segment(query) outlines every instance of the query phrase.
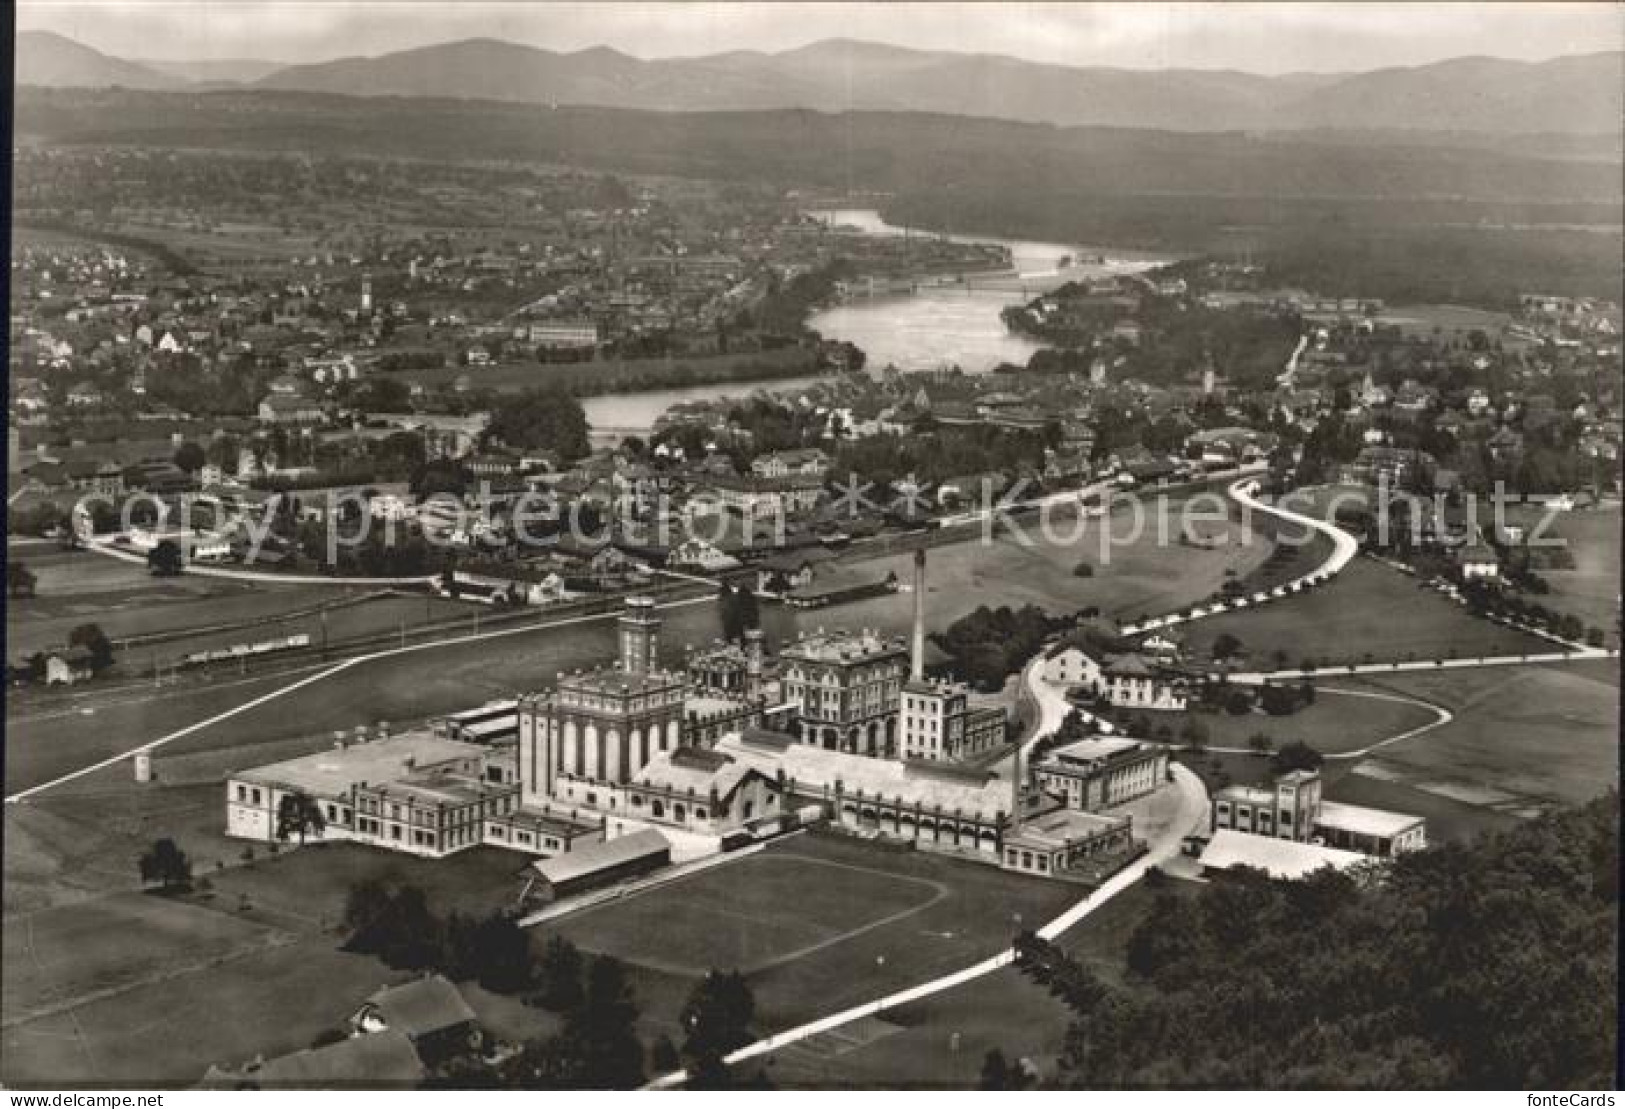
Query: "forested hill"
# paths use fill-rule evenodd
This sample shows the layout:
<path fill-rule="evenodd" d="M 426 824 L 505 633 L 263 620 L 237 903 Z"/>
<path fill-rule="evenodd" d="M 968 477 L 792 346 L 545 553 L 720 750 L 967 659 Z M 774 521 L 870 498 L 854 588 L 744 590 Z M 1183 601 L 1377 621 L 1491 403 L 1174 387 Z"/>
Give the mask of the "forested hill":
<path fill-rule="evenodd" d="M 67 142 L 371 154 L 447 159 L 494 158 L 532 160 L 637 172 L 887 192 L 926 189 L 948 180 L 973 193 L 1052 190 L 1099 195 L 1157 194 L 1353 200 L 1618 205 L 1622 194 L 1616 161 L 1540 157 L 1475 149 L 1278 139 L 1237 133 L 1199 134 L 1102 128 L 1075 128 L 919 113 L 782 111 L 670 113 L 588 108 L 544 108 L 495 102 L 350 97 L 297 93 L 245 92 L 186 93 L 21 88 L 15 102 L 16 133 Z"/>
<path fill-rule="evenodd" d="M 1061 996 L 1075 1012 L 1060 1082 L 1095 1087 L 1614 1088 L 1616 1075 L 1619 798 L 1616 794 L 1466 845 L 1437 846 L 1402 858 L 1381 878 L 1364 883 L 1329 871 L 1295 884 L 1254 877 L 1213 882 L 1191 897 L 1165 890 L 1131 939 L 1124 984 L 1111 985 L 1041 940 L 1021 943 L 1026 972 Z"/>
<path fill-rule="evenodd" d="M 828 194 L 883 194 L 888 219 L 927 228 L 1126 248 L 1253 255 L 1261 260 L 1298 259 L 1281 272 L 1319 291 L 1500 306 L 1526 290 L 1617 298 L 1619 291 L 1621 176 L 1617 150 L 1538 147 L 1526 153 L 1334 133 L 1292 137 L 1079 128 L 916 113 L 780 111 L 673 113 L 265 91 L 193 93 L 22 88 L 15 97 L 15 133 L 25 142 L 541 163 L 633 174 L 685 176 Z"/>

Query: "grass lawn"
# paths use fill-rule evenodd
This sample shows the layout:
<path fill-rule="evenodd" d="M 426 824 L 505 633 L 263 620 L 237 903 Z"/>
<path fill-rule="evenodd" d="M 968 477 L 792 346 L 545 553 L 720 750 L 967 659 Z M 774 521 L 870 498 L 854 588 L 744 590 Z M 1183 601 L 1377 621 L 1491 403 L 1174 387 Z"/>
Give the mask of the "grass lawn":
<path fill-rule="evenodd" d="M 380 987 L 407 978 L 372 958 L 339 952 L 329 936 L 301 938 L 199 968 L 177 965 L 172 976 L 87 1001 L 70 1011 L 5 1027 L 0 1041 L 0 1073 L 8 1085 L 50 1086 L 89 1085 L 185 1087 L 197 1081 L 211 1064 L 239 1065 L 259 1054 L 271 1056 L 305 1048 L 318 1033 L 342 1023 L 367 996 Z M 98 942 L 123 945 L 118 933 L 106 933 Z M 218 915 L 209 910 L 180 906 L 196 914 Z"/>
<path fill-rule="evenodd" d="M 1056 614 L 1094 605 L 1109 617 L 1130 620 L 1203 601 L 1222 587 L 1228 570 L 1243 576 L 1264 562 L 1272 547 L 1257 534 L 1246 544 L 1239 523 L 1211 520 L 1191 527 L 1214 545 L 1207 549 L 1179 544 L 1176 538 L 1160 539 L 1152 521 L 1131 542 L 1131 514 L 1122 510 L 1103 520 L 1093 520 L 1078 534 L 1071 519 L 1060 520 L 1049 538 L 1025 518 L 1017 521 L 1034 542 L 1023 546 L 1013 534 L 932 548 L 928 553 L 928 629 L 937 632 L 980 605 L 1020 607 L 1031 603 Z M 912 621 L 912 594 L 899 592 L 809 614 L 803 620 L 827 626 L 869 626 L 901 634 Z M 905 583 L 912 579 L 912 554 L 899 554 L 849 563 L 853 570 L 883 578 L 889 570 Z M 1085 561 L 1095 570 L 1091 577 L 1077 577 L 1073 571 Z M 1104 523 L 1109 523 L 1113 540 L 1103 547 Z"/>
<path fill-rule="evenodd" d="M 1542 569 L 1537 572 L 1550 586 L 1550 593 L 1527 598 L 1556 612 L 1577 617 L 1589 627 L 1602 628 L 1609 646 L 1619 646 L 1619 603 L 1621 588 L 1621 519 L 1618 508 L 1554 513 L 1541 535 L 1564 538 L 1575 563 L 1573 569 Z M 1547 514 L 1546 509 L 1536 506 L 1510 506 L 1507 511 L 1508 522 L 1524 524 L 1532 532 Z"/>
<path fill-rule="evenodd" d="M 1236 611 L 1197 621 L 1188 626 L 1187 651 L 1193 658 L 1207 658 L 1216 638 L 1227 633 L 1238 638 L 1248 653 L 1247 668 L 1274 669 L 1282 662 L 1276 652 L 1284 652 L 1286 666 L 1295 667 L 1309 659 L 1321 666 L 1376 661 L 1514 655 L 1551 650 L 1547 641 L 1469 615 L 1463 608 L 1396 571 L 1367 559 L 1357 559 L 1324 587 L 1254 609 Z"/>
<path fill-rule="evenodd" d="M 424 887 L 435 910 L 479 913 L 513 902 L 521 856 L 476 848 L 451 861 L 421 860 L 347 844 L 313 846 L 269 856 L 261 846 L 252 865 L 240 864 L 241 843 L 219 836 L 221 788 L 211 785 L 53 795 L 24 808 L 8 807 L 0 1080 L 10 1084 L 188 1085 L 212 1063 L 232 1064 L 305 1047 L 321 1031 L 339 1024 L 375 989 L 407 977 L 371 957 L 342 953 L 334 929 L 351 883 L 367 876 Z M 134 856 L 156 834 L 173 834 L 194 859 L 199 891 L 171 899 L 135 892 Z M 557 1021 L 549 1015 L 471 986 L 464 993 L 486 1027 L 519 1040 L 548 1033 Z M 214 859 L 223 854 L 228 867 L 215 870 Z"/>
<path fill-rule="evenodd" d="M 265 635 L 278 634 L 276 616 L 363 592 L 358 588 L 333 585 L 255 583 L 188 575 L 157 579 L 143 567 L 87 551 L 69 552 L 50 550 L 39 555 L 25 554 L 22 559 L 37 576 L 36 597 L 12 602 L 7 607 L 7 630 L 12 657 L 64 643 L 73 626 L 94 621 L 115 641 L 134 636 L 245 621 L 266 621 Z M 143 648 L 135 651 L 135 661 L 150 664 L 152 652 Z M 155 649 L 160 656 L 184 651 L 174 644 Z M 252 631 L 238 631 L 229 642 L 243 641 Z"/>
<path fill-rule="evenodd" d="M 1590 800 L 1619 779 L 1618 721 L 1620 689 L 1617 662 L 1607 661 L 1388 676 L 1360 683 L 1372 688 L 1418 696 L 1450 709 L 1456 716 L 1450 724 L 1380 751 L 1380 762 L 1410 784 L 1443 789 L 1489 807 L 1526 808 L 1529 798 L 1540 804 L 1572 804 Z"/>
<path fill-rule="evenodd" d="M 1246 748 L 1254 735 L 1262 733 L 1272 738 L 1276 749 L 1294 740 L 1303 740 L 1324 754 L 1357 750 L 1395 734 L 1424 725 L 1436 717 L 1417 705 L 1339 694 L 1336 687 L 1319 686 L 1315 702 L 1288 716 L 1271 716 L 1257 709 L 1239 717 L 1226 712 L 1160 713 L 1138 714 L 1151 721 L 1160 738 L 1160 725 L 1168 725 L 1172 737 L 1179 737 L 1187 719 L 1199 721 L 1207 730 L 1208 746 Z"/>
<path fill-rule="evenodd" d="M 269 855 L 265 845 L 257 845 L 255 862 L 210 874 L 214 905 L 237 912 L 244 903 L 251 906 L 246 915 L 289 922 L 289 913 L 304 919 L 309 927 L 319 930 L 335 928 L 341 920 L 348 893 L 353 884 L 368 879 L 423 888 L 433 910 L 443 915 L 455 911 L 476 915 L 514 906 L 520 887 L 519 873 L 525 865 L 527 856 L 494 848 L 474 847 L 447 860 L 424 859 L 352 843 L 338 842 L 284 850 L 276 856 Z"/>
<path fill-rule="evenodd" d="M 758 961 L 744 967 L 756 998 L 758 1032 L 785 1028 L 977 961 L 1002 948 L 1018 929 L 1045 921 L 1083 895 L 1079 887 L 1024 878 L 978 863 L 890 848 L 831 834 L 795 836 L 744 862 L 667 885 L 591 913 L 569 917 L 541 931 L 566 935 L 586 951 L 609 951 L 631 964 L 648 1038 L 663 1033 L 680 1040 L 676 1017 L 694 983 L 708 968 L 733 969 L 744 958 Z M 769 864 L 742 882 L 735 868 L 760 862 Z"/>
<path fill-rule="evenodd" d="M 574 915 L 566 928 L 599 951 L 682 975 L 701 976 L 714 967 L 752 972 L 839 940 L 851 933 L 917 912 L 951 894 L 944 884 L 852 864 L 777 852 L 760 854 L 677 883 L 660 896 L 638 896 Z M 649 950 L 649 938 L 659 935 L 659 950 Z"/>
<path fill-rule="evenodd" d="M 1046 1070 L 1062 1049 L 1071 1014 L 1063 1004 L 1014 969 L 1006 969 L 885 1014 L 848 1034 L 830 1033 L 778 1051 L 765 1060 L 765 1072 L 781 1088 L 976 1088 L 987 1051 L 997 1048 L 1009 1059 L 1028 1058 Z M 1156 894 L 1137 883 L 1061 937 L 1059 945 L 1108 982 L 1123 983 L 1126 971 L 1124 959 L 1128 939 L 1150 911 Z M 1195 891 L 1191 884 L 1175 882 L 1168 887 L 1176 892 Z"/>

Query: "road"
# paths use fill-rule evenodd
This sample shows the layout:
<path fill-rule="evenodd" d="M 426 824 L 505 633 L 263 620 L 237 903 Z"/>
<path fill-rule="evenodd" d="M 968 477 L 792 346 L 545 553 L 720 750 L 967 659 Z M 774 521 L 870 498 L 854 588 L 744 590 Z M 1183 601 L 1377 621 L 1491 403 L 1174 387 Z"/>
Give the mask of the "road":
<path fill-rule="evenodd" d="M 1319 567 L 1288 583 L 1229 602 L 1200 606 L 1187 613 L 1176 613 L 1121 627 L 1124 635 L 1135 635 L 1159 628 L 1169 627 L 1241 608 L 1252 607 L 1292 596 L 1291 586 L 1306 584 L 1312 580 L 1325 580 L 1342 571 L 1359 553 L 1358 541 L 1349 533 L 1323 520 L 1263 503 L 1256 498 L 1258 480 L 1248 477 L 1237 481 L 1228 488 L 1228 494 L 1245 508 L 1284 520 L 1327 536 L 1334 544 L 1333 552 Z"/>

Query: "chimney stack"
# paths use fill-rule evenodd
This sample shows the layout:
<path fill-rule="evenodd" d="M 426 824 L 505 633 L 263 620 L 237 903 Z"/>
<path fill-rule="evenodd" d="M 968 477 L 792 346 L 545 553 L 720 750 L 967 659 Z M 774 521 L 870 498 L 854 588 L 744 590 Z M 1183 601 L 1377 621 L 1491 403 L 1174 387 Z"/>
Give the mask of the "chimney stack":
<path fill-rule="evenodd" d="M 1011 822 L 1011 832 L 1020 830 L 1023 820 L 1022 797 L 1022 747 L 1018 741 L 1013 753 L 1012 781 Z"/>
<path fill-rule="evenodd" d="M 926 575 L 925 577 L 926 557 L 925 549 L 916 550 L 914 558 L 914 614 L 911 662 L 911 680 L 917 682 L 924 681 L 925 611 Z"/>
<path fill-rule="evenodd" d="M 763 672 L 764 634 L 759 627 L 748 629 L 744 632 L 744 648 L 746 668 L 745 679 L 745 696 L 752 699 L 760 696 Z"/>

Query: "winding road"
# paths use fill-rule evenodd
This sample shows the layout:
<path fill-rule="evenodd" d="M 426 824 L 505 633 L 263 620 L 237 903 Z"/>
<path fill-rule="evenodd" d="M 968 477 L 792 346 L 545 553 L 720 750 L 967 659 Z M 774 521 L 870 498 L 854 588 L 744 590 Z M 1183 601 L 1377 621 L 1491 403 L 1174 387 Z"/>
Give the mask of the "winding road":
<path fill-rule="evenodd" d="M 1260 605 L 1292 596 L 1294 587 L 1327 580 L 1347 567 L 1359 553 L 1358 541 L 1349 533 L 1323 520 L 1261 502 L 1256 497 L 1259 484 L 1256 478 L 1248 477 L 1234 482 L 1227 490 L 1228 495 L 1246 510 L 1259 512 L 1297 525 L 1327 536 L 1334 545 L 1333 551 L 1320 566 L 1290 582 L 1228 602 L 1196 607 L 1188 613 L 1176 613 L 1150 619 L 1137 624 L 1123 625 L 1121 630 L 1124 635 L 1134 635 L 1240 609 Z"/>

